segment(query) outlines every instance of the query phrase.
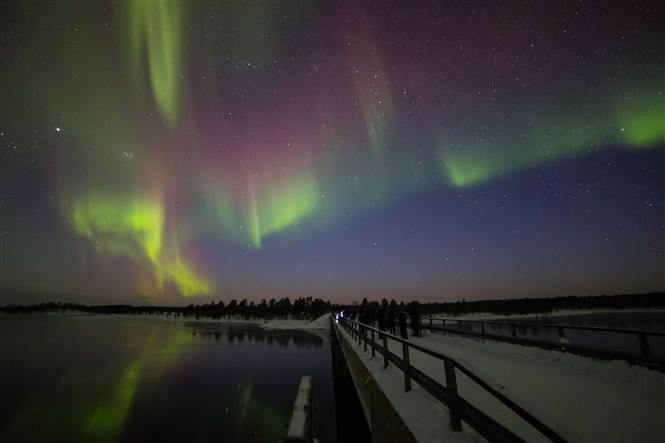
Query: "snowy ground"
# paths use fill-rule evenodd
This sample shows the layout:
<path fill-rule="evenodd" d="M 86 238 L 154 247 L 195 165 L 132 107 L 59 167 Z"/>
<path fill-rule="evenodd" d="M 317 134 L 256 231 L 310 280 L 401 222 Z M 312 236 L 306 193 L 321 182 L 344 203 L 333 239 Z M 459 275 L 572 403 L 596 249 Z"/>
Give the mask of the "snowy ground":
<path fill-rule="evenodd" d="M 313 320 L 310 320 L 273 319 L 262 323 L 262 327 L 269 329 L 292 329 L 315 330 L 330 330 L 330 314 L 325 314 L 318 318 Z"/>
<path fill-rule="evenodd" d="M 299 320 L 278 318 L 269 320 L 259 319 L 243 319 L 239 317 L 214 319 L 206 317 L 202 317 L 198 318 L 157 314 L 145 314 L 133 315 L 117 314 L 109 315 L 72 312 L 69 312 L 65 315 L 82 319 L 110 319 L 120 317 L 138 319 L 159 319 L 168 322 L 183 323 L 214 323 L 230 325 L 244 325 L 259 326 L 265 329 L 293 329 L 313 331 L 325 331 L 330 329 L 330 314 L 325 314 L 314 320 Z M 45 314 L 25 314 L 28 315 L 46 315 L 61 316 L 61 313 L 49 313 Z"/>
<path fill-rule="evenodd" d="M 469 313 L 458 315 L 445 312 L 437 313 L 430 316 L 437 318 L 451 318 L 473 320 L 498 320 L 521 319 L 525 319 L 543 317 L 558 317 L 580 315 L 598 314 L 635 313 L 660 313 L 665 312 L 665 308 L 641 308 L 637 309 L 564 309 L 538 313 L 520 314 L 505 315 L 487 312 Z"/>
<path fill-rule="evenodd" d="M 357 341 L 352 340 L 347 332 L 341 328 L 337 329 L 347 338 L 385 394 L 390 400 L 396 411 L 404 421 L 418 441 L 422 443 L 464 443 L 485 442 L 484 438 L 463 423 L 463 432 L 452 432 L 450 425 L 448 409 L 426 391 L 413 382 L 411 391 L 405 394 L 403 373 L 392 364 L 387 369 L 383 369 L 383 360 L 379 353 L 372 359 L 370 351 L 364 352 L 362 345 L 358 345 Z"/>
<path fill-rule="evenodd" d="M 269 320 L 259 319 L 243 319 L 238 317 L 214 319 L 207 317 L 202 317 L 198 318 L 155 314 L 151 315 L 134 315 L 125 317 L 134 318 L 161 319 L 170 322 L 185 322 L 190 323 L 194 322 L 209 323 L 217 323 L 235 325 L 249 325 L 260 326 L 266 329 L 289 329 L 312 330 L 330 330 L 330 325 L 329 314 L 325 314 L 314 320 L 299 320 L 278 318 Z M 107 315 L 80 313 L 69 313 L 66 315 L 82 318 L 113 318 L 113 315 Z M 116 314 L 116 316 L 126 316 L 123 314 Z M 63 315 L 58 313 L 53 315 Z"/>
<path fill-rule="evenodd" d="M 490 341 L 484 343 L 471 339 L 426 333 L 424 337 L 412 339 L 416 343 L 429 347 L 453 357 L 479 375 L 503 387 L 502 392 L 572 442 L 665 442 L 665 374 L 621 361 L 604 361 L 565 353 Z M 491 397 L 463 375 L 458 375 L 459 394 L 528 441 L 544 441 L 543 437 L 507 408 Z M 440 361 L 416 351 L 411 351 L 411 363 L 443 384 L 443 368 Z M 401 356 L 401 345 L 394 341 L 390 347 L 393 353 Z M 401 388 L 403 382 L 400 376 L 396 387 Z"/>

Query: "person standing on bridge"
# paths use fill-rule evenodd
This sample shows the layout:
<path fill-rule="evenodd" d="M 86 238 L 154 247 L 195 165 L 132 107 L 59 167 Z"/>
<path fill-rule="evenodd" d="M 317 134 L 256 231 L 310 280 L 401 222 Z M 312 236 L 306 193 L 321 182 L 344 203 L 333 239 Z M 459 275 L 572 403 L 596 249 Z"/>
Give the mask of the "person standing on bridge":
<path fill-rule="evenodd" d="M 414 301 L 409 304 L 409 310 L 410 318 L 414 336 L 421 336 L 421 322 L 419 308 L 419 303 L 416 301 Z"/>
<path fill-rule="evenodd" d="M 391 334 L 396 335 L 396 327 L 397 309 L 397 305 L 396 300 L 392 299 L 388 308 L 387 315 L 387 329 Z"/>
<path fill-rule="evenodd" d="M 380 307 L 378 311 L 377 317 L 378 329 L 382 331 L 386 330 L 386 321 L 388 304 L 386 299 L 384 298 Z"/>
<path fill-rule="evenodd" d="M 399 313 L 398 318 L 400 333 L 401 337 L 405 339 L 408 339 L 407 328 L 407 314 L 405 310 L 401 310 Z M 403 302 L 401 306 L 403 309 Z"/>
<path fill-rule="evenodd" d="M 360 308 L 360 312 L 358 318 L 358 322 L 361 323 L 360 328 L 360 333 L 365 336 L 366 326 L 369 322 L 370 316 L 368 302 L 367 298 L 363 298 Z"/>

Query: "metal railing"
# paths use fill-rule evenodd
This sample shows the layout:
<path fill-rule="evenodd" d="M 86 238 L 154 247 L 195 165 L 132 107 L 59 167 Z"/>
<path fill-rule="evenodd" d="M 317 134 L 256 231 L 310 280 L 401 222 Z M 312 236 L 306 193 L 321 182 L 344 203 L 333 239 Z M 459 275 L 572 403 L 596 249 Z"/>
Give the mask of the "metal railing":
<path fill-rule="evenodd" d="M 540 347 L 556 350 L 569 351 L 585 355 L 608 359 L 622 359 L 661 369 L 665 368 L 665 355 L 654 355 L 650 341 L 665 340 L 665 333 L 646 331 L 583 326 L 516 321 L 480 320 L 468 320 L 449 318 L 426 317 L 421 320 L 421 326 L 431 330 L 486 339 Z M 632 335 L 636 338 L 635 343 L 636 352 L 627 352 L 600 346 L 591 346 L 579 343 L 579 339 L 570 334 L 566 334 L 567 331 L 584 331 L 596 336 L 612 334 Z M 555 340 L 545 340 L 526 336 L 517 332 L 534 327 L 543 336 L 557 337 Z M 507 334 L 488 332 L 488 329 L 495 329 L 501 326 Z M 465 325 L 470 326 L 472 330 L 466 330 L 459 327 L 450 327 L 454 325 Z"/>
<path fill-rule="evenodd" d="M 442 353 L 414 343 L 373 327 L 340 316 L 337 321 L 366 352 L 371 347 L 372 358 L 376 356 L 377 352 L 383 356 L 383 367 L 387 368 L 391 362 L 404 373 L 404 392 L 411 391 L 413 380 L 434 397 L 446 405 L 449 411 L 451 427 L 454 431 L 461 431 L 463 420 L 484 437 L 493 442 L 523 442 L 524 440 L 462 397 L 457 388 L 457 372 L 461 373 L 513 412 L 550 441 L 560 443 L 567 441 L 552 429 L 516 403 L 500 392 L 500 388 L 483 379 L 455 359 Z M 410 363 L 410 350 L 416 350 L 441 361 L 445 383 L 445 387 Z M 402 350 L 401 357 L 389 350 L 389 341 L 400 343 Z"/>

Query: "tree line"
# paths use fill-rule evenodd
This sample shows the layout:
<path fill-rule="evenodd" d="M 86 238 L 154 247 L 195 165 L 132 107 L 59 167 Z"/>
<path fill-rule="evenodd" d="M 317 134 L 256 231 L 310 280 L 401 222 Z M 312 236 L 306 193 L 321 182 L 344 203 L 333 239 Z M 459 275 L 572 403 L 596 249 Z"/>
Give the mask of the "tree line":
<path fill-rule="evenodd" d="M 158 306 L 144 305 L 136 306 L 124 304 L 114 305 L 85 305 L 81 304 L 53 302 L 28 305 L 10 305 L 0 308 L 0 311 L 10 314 L 21 314 L 47 312 L 58 312 L 62 313 L 75 312 L 97 314 L 154 315 L 167 315 L 197 318 L 205 318 L 220 319 L 224 318 L 261 319 L 283 318 L 302 319 L 312 319 L 317 318 L 326 313 L 334 311 L 336 307 L 329 302 L 309 297 L 300 297 L 291 302 L 290 298 L 284 298 L 267 300 L 263 299 L 258 303 L 244 299 L 239 301 L 233 299 L 226 303 L 222 300 L 205 304 L 191 304 L 187 306 Z"/>
<path fill-rule="evenodd" d="M 421 303 L 421 313 L 429 315 L 443 313 L 454 316 L 465 314 L 480 313 L 487 313 L 507 315 L 546 313 L 560 310 L 573 309 L 612 309 L 661 308 L 665 307 L 665 292 L 654 292 L 650 293 L 589 296 L 565 296 L 546 298 L 530 298 L 491 300 L 468 301 L 464 300 L 450 303 Z"/>
<path fill-rule="evenodd" d="M 196 318 L 208 318 L 217 319 L 228 318 L 261 319 L 285 318 L 300 319 L 315 319 L 326 313 L 347 310 L 353 312 L 360 310 L 359 303 L 337 304 L 317 298 L 307 297 L 296 298 L 293 302 L 287 297 L 278 299 L 262 300 L 258 302 L 232 299 L 227 303 L 221 301 L 204 304 L 191 304 L 187 306 L 113 305 L 87 305 L 55 302 L 26 305 L 15 304 L 1 307 L 0 311 L 9 314 L 19 314 L 49 312 L 79 312 L 95 314 L 157 315 L 169 315 Z M 665 308 L 665 292 L 655 292 L 654 293 L 589 296 L 571 296 L 547 298 L 532 298 L 445 302 L 418 302 L 421 315 L 443 314 L 453 316 L 474 313 L 491 313 L 504 315 L 545 313 L 565 309 L 616 309 L 639 308 Z M 367 302 L 369 309 L 378 309 L 381 302 L 377 300 Z M 404 304 L 400 302 L 399 309 L 403 309 Z"/>

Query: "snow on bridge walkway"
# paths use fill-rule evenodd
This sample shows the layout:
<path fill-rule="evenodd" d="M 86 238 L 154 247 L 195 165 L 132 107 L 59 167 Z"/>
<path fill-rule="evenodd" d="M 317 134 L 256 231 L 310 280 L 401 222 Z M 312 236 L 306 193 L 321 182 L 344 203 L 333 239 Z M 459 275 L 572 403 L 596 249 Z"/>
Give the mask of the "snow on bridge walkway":
<path fill-rule="evenodd" d="M 572 442 L 665 442 L 665 373 L 620 361 L 605 361 L 567 353 L 492 341 L 483 342 L 473 339 L 435 334 L 424 330 L 424 337 L 409 337 L 409 341 L 434 349 L 470 366 L 475 373 L 502 386 L 502 392 Z M 457 380 L 460 394 L 527 441 L 538 441 L 543 437 L 536 434 L 503 405 L 494 399 L 460 373 Z M 411 364 L 444 385 L 444 372 L 440 360 L 412 349 L 410 357 Z M 402 354 L 401 343 L 389 341 L 389 350 L 398 356 Z"/>

